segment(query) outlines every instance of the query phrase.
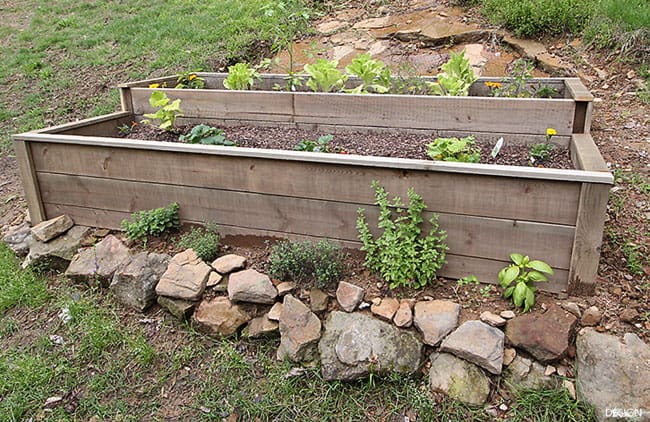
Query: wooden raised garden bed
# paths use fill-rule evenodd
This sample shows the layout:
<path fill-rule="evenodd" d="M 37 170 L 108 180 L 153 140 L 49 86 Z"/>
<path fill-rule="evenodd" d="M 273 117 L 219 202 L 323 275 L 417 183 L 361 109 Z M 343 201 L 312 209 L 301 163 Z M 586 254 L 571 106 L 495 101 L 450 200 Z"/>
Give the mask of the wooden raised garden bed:
<path fill-rule="evenodd" d="M 168 143 L 117 138 L 117 127 L 152 111 L 147 104 L 150 88 L 122 87 L 124 111 L 56 127 L 15 135 L 13 140 L 33 223 L 65 213 L 79 224 L 116 229 L 133 212 L 179 202 L 182 220 L 189 222 L 217 221 L 223 234 L 265 235 L 296 238 L 329 238 L 357 248 L 356 210 L 365 208 L 370 221 L 376 218 L 371 180 L 378 180 L 391 194 L 405 198 L 408 187 L 422 195 L 429 212 L 440 213 L 440 226 L 448 232 L 448 263 L 440 274 L 452 278 L 474 274 L 483 282 L 496 282 L 497 271 L 507 264 L 510 252 L 520 252 L 548 262 L 556 272 L 550 283 L 539 286 L 546 291 L 591 292 L 595 280 L 609 188 L 613 180 L 589 133 L 580 133 L 588 126 L 590 105 L 570 98 L 551 100 L 472 97 L 440 97 L 205 90 L 165 90 L 171 99 L 181 98 L 185 117 L 178 123 L 251 124 L 310 128 L 329 133 L 350 130 L 404 130 L 459 136 L 466 135 L 526 143 L 543 141 L 547 126 L 557 129 L 557 141 L 569 146 L 576 170 L 456 163 L 390 158 Z M 586 90 L 575 80 L 552 80 L 565 85 L 565 96 L 575 92 L 587 99 Z M 582 119 L 576 132 L 576 117 Z"/>

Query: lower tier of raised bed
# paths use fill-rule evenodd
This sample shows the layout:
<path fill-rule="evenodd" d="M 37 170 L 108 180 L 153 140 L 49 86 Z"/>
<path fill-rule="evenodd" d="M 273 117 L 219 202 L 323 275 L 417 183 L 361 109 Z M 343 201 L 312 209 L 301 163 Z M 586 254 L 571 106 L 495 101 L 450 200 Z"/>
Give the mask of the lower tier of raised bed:
<path fill-rule="evenodd" d="M 372 227 L 378 215 L 370 182 L 377 180 L 392 194 L 405 198 L 409 187 L 422 195 L 430 213 L 439 213 L 441 227 L 448 232 L 448 263 L 440 274 L 452 278 L 475 274 L 481 281 L 494 283 L 499 270 L 508 263 L 509 254 L 516 251 L 547 262 L 556 270 L 550 284 L 540 284 L 540 288 L 551 292 L 592 290 L 597 268 L 607 200 L 612 178 L 590 136 L 585 134 L 572 135 L 569 145 L 576 170 L 563 170 L 299 152 L 167 143 L 116 138 L 117 127 L 138 118 L 127 111 L 33 132 L 13 136 L 30 213 L 34 223 L 62 214 L 68 214 L 79 224 L 115 229 L 135 211 L 156 208 L 174 202 L 179 202 L 181 219 L 186 222 L 215 221 L 222 233 L 316 239 L 329 238 L 350 247 L 360 247 L 356 226 L 357 210 L 364 207 Z"/>

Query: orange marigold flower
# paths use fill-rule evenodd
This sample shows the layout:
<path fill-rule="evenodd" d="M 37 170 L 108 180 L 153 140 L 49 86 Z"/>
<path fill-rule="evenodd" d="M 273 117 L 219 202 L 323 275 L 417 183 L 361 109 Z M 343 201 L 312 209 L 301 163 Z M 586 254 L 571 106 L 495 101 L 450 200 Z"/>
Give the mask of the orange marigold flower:
<path fill-rule="evenodd" d="M 501 88 L 502 84 L 499 82 L 493 82 L 489 81 L 483 83 L 489 88 Z"/>
<path fill-rule="evenodd" d="M 149 84 L 149 88 L 159 88 L 160 86 L 160 84 L 158 83 L 151 83 L 153 84 Z"/>

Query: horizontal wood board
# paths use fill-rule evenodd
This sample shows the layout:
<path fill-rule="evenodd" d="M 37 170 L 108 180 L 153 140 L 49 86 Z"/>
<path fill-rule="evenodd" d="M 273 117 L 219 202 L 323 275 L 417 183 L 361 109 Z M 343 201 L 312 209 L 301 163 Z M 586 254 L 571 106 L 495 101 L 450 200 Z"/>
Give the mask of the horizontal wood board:
<path fill-rule="evenodd" d="M 573 100 L 561 99 L 546 100 L 519 98 L 455 97 L 390 95 L 372 95 L 276 92 L 260 91 L 182 90 L 164 89 L 171 99 L 181 99 L 181 107 L 186 115 L 197 118 L 210 118 L 264 120 L 303 123 L 323 123 L 335 125 L 466 131 L 516 133 L 536 135 L 545 134 L 548 127 L 554 127 L 560 136 L 572 134 L 575 109 Z M 154 110 L 148 103 L 152 90 L 145 88 L 132 88 L 133 113 L 138 114 L 150 113 Z"/>
<path fill-rule="evenodd" d="M 439 212 L 568 225 L 575 225 L 581 183 L 491 176 L 356 166 L 352 165 L 282 161 L 251 157 L 231 157 L 199 154 L 48 143 L 32 143 L 34 166 L 40 172 L 96 177 L 228 190 L 370 205 L 374 203 L 374 194 L 370 186 L 372 180 L 378 180 L 391 194 L 406 198 L 406 188 L 413 186 L 424 198 L 430 198 L 429 207 Z"/>
<path fill-rule="evenodd" d="M 471 274 L 476 275 L 481 282 L 497 284 L 496 275 L 500 269 L 509 264 L 509 261 L 501 260 L 486 259 L 457 255 L 450 251 L 447 255 L 447 263 L 442 269 L 439 274 L 444 277 L 453 278 L 459 278 Z M 45 209 L 48 215 L 57 215 L 66 214 L 72 217 L 77 224 L 115 229 L 119 229 L 122 219 L 130 219 L 130 214 L 126 212 L 114 211 L 45 203 Z M 244 235 L 267 236 L 281 238 L 289 238 L 293 240 L 318 240 L 315 237 L 248 228 L 234 227 L 222 224 L 219 228 L 220 233 L 224 235 Z M 551 292 L 566 291 L 568 276 L 568 270 L 555 269 L 555 273 L 550 282 L 537 284 L 539 288 Z M 346 247 L 356 248 L 360 246 L 359 242 L 343 242 L 334 240 Z M 193 223 L 202 223 L 200 220 Z"/>

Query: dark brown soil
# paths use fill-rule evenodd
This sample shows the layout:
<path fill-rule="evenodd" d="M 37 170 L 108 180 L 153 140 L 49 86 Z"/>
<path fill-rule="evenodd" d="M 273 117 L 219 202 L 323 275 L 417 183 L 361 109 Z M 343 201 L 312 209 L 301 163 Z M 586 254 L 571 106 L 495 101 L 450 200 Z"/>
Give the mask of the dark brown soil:
<path fill-rule="evenodd" d="M 436 136 L 407 133 L 375 133 L 350 132 L 335 134 L 329 145 L 332 150 L 347 154 L 428 160 L 427 145 L 434 140 Z M 228 140 L 236 142 L 239 147 L 267 149 L 293 150 L 297 143 L 303 140 L 317 141 L 319 137 L 327 134 L 313 131 L 289 128 L 241 126 L 222 128 Z M 531 166 L 529 147 L 521 145 L 504 144 L 496 158 L 492 158 L 490 154 L 498 139 L 492 140 L 477 140 L 476 144 L 481 148 L 481 163 L 520 166 Z M 179 135 L 188 133 L 192 127 L 188 126 L 179 127 L 175 132 L 167 132 L 150 125 L 137 124 L 126 137 L 131 139 L 152 140 L 166 142 L 179 142 Z M 574 168 L 567 148 L 555 146 L 547 161 L 535 163 L 537 167 L 568 169 Z"/>

